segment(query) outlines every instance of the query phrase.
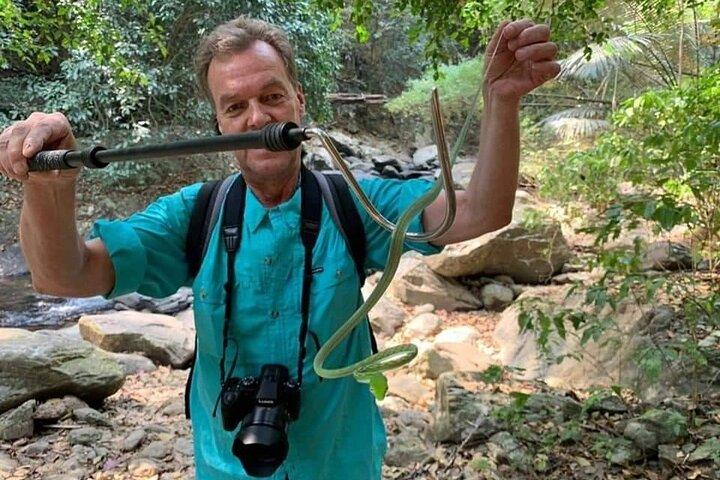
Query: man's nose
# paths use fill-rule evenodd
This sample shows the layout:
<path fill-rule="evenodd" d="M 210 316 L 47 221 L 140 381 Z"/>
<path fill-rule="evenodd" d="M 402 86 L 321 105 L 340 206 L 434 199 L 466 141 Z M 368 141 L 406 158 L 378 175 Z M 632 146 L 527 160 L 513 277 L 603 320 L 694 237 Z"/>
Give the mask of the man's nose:
<path fill-rule="evenodd" d="M 267 113 L 262 105 L 258 102 L 250 102 L 248 109 L 248 128 L 253 130 L 257 130 L 263 127 L 271 121 L 271 116 Z"/>

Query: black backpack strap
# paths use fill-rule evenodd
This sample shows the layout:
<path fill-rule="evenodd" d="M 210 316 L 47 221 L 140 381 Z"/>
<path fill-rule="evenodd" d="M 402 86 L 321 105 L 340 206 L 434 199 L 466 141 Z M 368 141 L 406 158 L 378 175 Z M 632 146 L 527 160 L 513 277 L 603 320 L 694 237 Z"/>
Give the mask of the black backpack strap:
<path fill-rule="evenodd" d="M 204 235 L 207 222 L 207 210 L 213 206 L 218 193 L 218 188 L 221 183 L 218 179 L 203 184 L 197 196 L 190 221 L 186 239 L 186 257 L 188 264 L 189 276 L 192 278 L 196 276 L 202 261 Z"/>
<path fill-rule="evenodd" d="M 327 206 L 348 246 L 354 261 L 361 287 L 364 283 L 366 276 L 364 267 L 366 256 L 366 237 L 363 224 L 349 188 L 343 176 L 339 174 L 327 173 L 319 175 L 321 187 L 325 186 L 329 195 L 323 190 Z M 378 353 L 377 341 L 368 319 L 368 327 L 371 341 L 372 353 Z"/>
<path fill-rule="evenodd" d="M 328 179 L 328 184 L 338 218 L 341 231 L 347 242 L 356 267 L 361 286 L 364 284 L 366 275 L 364 266 L 366 257 L 366 237 L 362 221 L 351 195 L 352 195 L 346 182 L 342 175 L 336 174 L 324 174 L 324 177 Z"/>
<path fill-rule="evenodd" d="M 237 176 L 231 175 L 222 180 L 216 180 L 204 183 L 201 188 L 194 206 L 186 238 L 186 256 L 188 263 L 189 277 L 194 278 L 198 273 L 207 249 L 212 230 L 217 220 L 225 197 Z"/>
<path fill-rule="evenodd" d="M 211 233 L 217 219 L 226 194 L 237 176 L 230 175 L 223 180 L 215 180 L 204 183 L 199 192 L 191 216 L 186 239 L 186 257 L 188 264 L 188 270 L 190 278 L 194 278 L 198 273 L 206 252 Z M 189 366 L 189 372 L 185 390 L 185 417 L 190 420 L 190 392 L 197 349 L 197 337 L 194 350 Z"/>

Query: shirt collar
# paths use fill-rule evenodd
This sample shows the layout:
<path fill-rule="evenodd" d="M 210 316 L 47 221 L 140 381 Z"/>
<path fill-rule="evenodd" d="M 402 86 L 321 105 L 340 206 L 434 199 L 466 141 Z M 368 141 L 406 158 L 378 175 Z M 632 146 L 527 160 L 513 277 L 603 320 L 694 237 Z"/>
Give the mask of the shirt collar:
<path fill-rule="evenodd" d="M 269 214 L 271 210 L 278 211 L 288 224 L 293 228 L 299 225 L 300 218 L 301 198 L 300 192 L 301 178 L 299 175 L 293 195 L 286 201 L 274 207 L 269 209 L 263 206 L 252 190 L 248 188 L 246 194 L 246 204 L 244 217 L 244 221 L 247 225 L 251 233 L 255 232 L 263 221 Z"/>

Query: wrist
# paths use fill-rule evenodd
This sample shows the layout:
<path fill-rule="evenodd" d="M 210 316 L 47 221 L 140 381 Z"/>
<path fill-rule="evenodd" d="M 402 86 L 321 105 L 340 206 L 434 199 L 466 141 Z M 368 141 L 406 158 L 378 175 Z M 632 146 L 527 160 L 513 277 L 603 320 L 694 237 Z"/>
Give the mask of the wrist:
<path fill-rule="evenodd" d="M 519 110 L 521 97 L 513 94 L 512 95 L 502 94 L 491 86 L 483 88 L 483 100 L 485 108 L 492 108 L 504 110 Z"/>

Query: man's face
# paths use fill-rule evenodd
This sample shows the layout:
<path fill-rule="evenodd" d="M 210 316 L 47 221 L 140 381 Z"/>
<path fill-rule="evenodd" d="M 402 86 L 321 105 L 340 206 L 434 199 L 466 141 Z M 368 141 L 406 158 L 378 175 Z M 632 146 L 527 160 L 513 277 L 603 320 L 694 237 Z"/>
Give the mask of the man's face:
<path fill-rule="evenodd" d="M 242 132 L 261 129 L 266 124 L 283 121 L 291 121 L 299 124 L 305 112 L 305 100 L 302 91 L 294 86 L 287 74 L 281 57 L 273 47 L 263 41 L 256 41 L 248 48 L 242 52 L 225 54 L 214 57 L 209 66 L 207 77 L 215 108 L 219 129 L 224 134 Z M 241 171 L 252 181 L 263 183 L 283 182 L 296 173 L 299 166 L 299 150 L 288 152 L 272 152 L 265 150 L 239 150 L 234 153 Z"/>

